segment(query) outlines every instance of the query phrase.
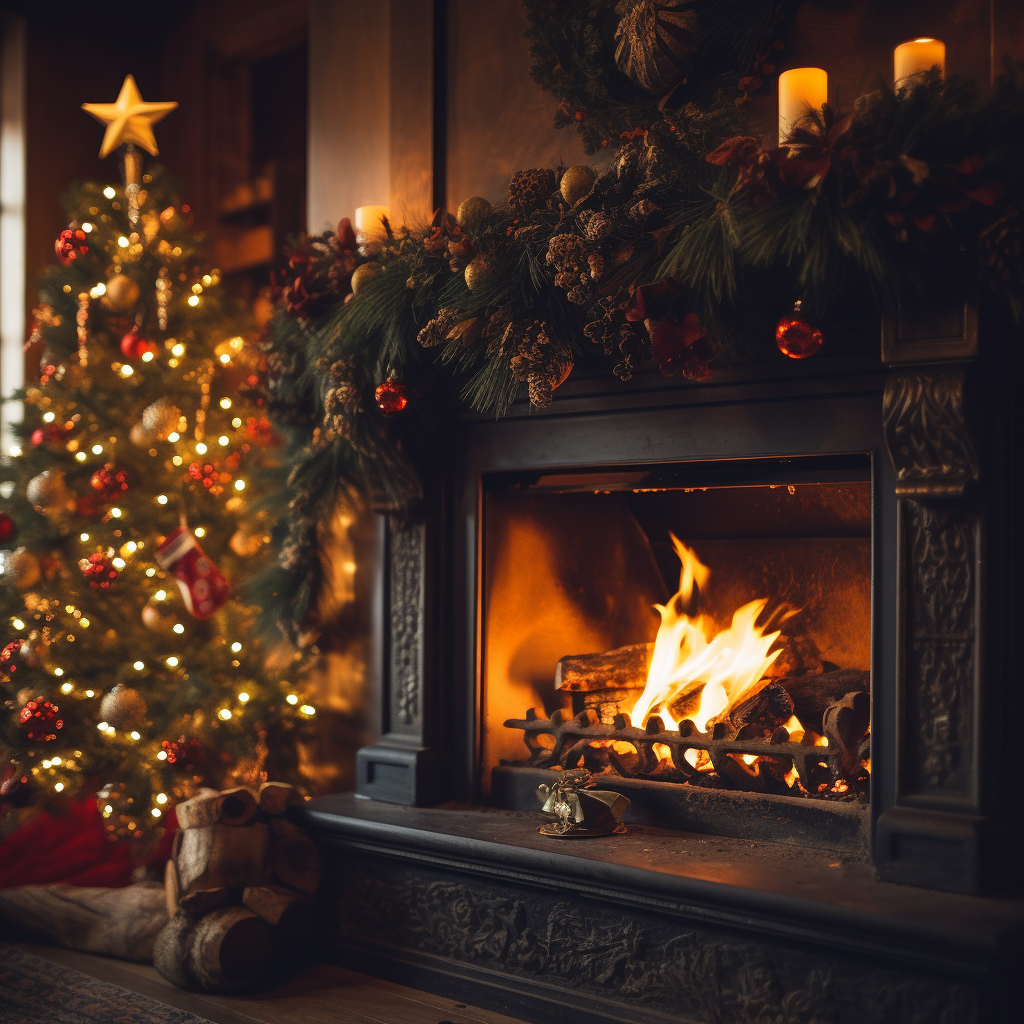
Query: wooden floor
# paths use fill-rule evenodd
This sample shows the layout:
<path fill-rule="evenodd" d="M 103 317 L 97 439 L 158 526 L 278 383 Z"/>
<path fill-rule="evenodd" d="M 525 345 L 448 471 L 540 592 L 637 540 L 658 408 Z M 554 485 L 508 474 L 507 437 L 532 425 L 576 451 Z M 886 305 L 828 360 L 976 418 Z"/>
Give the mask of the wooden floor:
<path fill-rule="evenodd" d="M 152 967 L 42 945 L 15 942 L 20 949 L 58 965 L 84 973 L 220 1024 L 415 1024 L 523 1024 L 519 1020 L 326 964 L 313 964 L 282 985 L 254 996 L 219 996 L 181 991 L 162 979 Z"/>

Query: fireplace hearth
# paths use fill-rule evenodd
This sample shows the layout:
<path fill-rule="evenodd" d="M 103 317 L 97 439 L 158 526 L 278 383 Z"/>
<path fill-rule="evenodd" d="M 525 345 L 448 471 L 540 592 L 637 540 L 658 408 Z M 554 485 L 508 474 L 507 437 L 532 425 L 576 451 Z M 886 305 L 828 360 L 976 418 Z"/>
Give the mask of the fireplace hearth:
<path fill-rule="evenodd" d="M 497 423 L 453 407 L 423 458 L 424 505 L 413 518 L 386 517 L 381 529 L 384 589 L 379 607 L 382 737 L 360 753 L 357 795 L 316 800 L 304 814 L 333 868 L 332 943 L 340 960 L 542 1021 L 971 1021 L 998 1020 L 1009 996 L 1007 967 L 1024 953 L 1024 907 L 1005 894 L 1020 886 L 1012 852 L 1022 830 L 1012 736 L 1022 713 L 1013 649 L 1019 612 L 1018 500 L 1011 468 L 1018 414 L 1008 377 L 978 354 L 943 361 L 950 339 L 934 338 L 908 314 L 887 330 L 885 362 L 844 354 L 842 343 L 807 364 L 752 366 L 684 387 L 653 374 L 611 389 L 604 379 L 571 378 L 543 415 L 520 406 Z M 542 836 L 537 786 L 578 765 L 630 799 L 626 835 L 568 843 Z M 737 616 L 755 660 L 743 671 L 710 656 L 735 646 Z M 669 649 L 706 661 L 674 660 L 654 690 L 661 627 L 677 630 Z"/>

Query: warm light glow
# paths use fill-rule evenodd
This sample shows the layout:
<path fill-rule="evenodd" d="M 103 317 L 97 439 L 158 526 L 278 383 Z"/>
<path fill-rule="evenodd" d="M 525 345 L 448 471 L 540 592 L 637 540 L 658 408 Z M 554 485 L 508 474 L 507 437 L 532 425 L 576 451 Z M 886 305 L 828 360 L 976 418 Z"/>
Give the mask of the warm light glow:
<path fill-rule="evenodd" d="M 177 667 L 179 663 L 179 659 L 175 656 L 171 656 L 166 659 L 166 666 L 173 668 Z"/>
<path fill-rule="evenodd" d="M 165 590 L 158 590 L 154 595 L 154 599 L 158 601 L 162 601 L 166 599 L 167 595 Z"/>
<path fill-rule="evenodd" d="M 147 363 L 153 360 L 154 354 L 150 351 L 144 351 L 140 359 L 145 363 Z"/>
<path fill-rule="evenodd" d="M 245 692 L 240 692 L 238 695 L 239 702 L 244 704 L 248 702 L 250 698 L 249 694 Z"/>
<path fill-rule="evenodd" d="M 86 234 L 91 233 L 94 229 L 94 225 L 89 222 L 84 222 L 82 225 L 82 229 Z"/>
<path fill-rule="evenodd" d="M 184 632 L 184 626 L 180 623 L 175 623 L 173 627 L 173 633 L 180 634 Z"/>
<path fill-rule="evenodd" d="M 61 781 L 55 784 L 54 788 L 57 793 L 62 792 L 65 787 Z"/>
<path fill-rule="evenodd" d="M 183 459 L 181 455 L 176 455 L 172 457 L 172 463 L 176 466 L 181 466 L 183 463 Z"/>
<path fill-rule="evenodd" d="M 382 239 L 387 237 L 383 222 L 384 218 L 390 219 L 390 211 L 388 206 L 363 206 L 355 209 L 355 229 L 357 234 L 366 238 Z"/>
<path fill-rule="evenodd" d="M 120 570 L 124 568 L 126 564 L 123 558 L 117 557 L 112 560 L 112 564 L 116 569 Z"/>
<path fill-rule="evenodd" d="M 129 734 L 132 740 L 138 741 L 142 737 L 138 731 L 133 731 Z"/>
<path fill-rule="evenodd" d="M 145 667 L 144 662 L 140 661 L 136 661 L 133 665 L 134 669 L 138 671 L 142 671 Z"/>
<path fill-rule="evenodd" d="M 22 630 L 25 628 L 25 624 L 20 618 L 16 618 L 12 620 L 12 626 L 17 630 Z"/>
<path fill-rule="evenodd" d="M 106 285 L 102 282 L 98 282 L 89 292 L 90 297 L 94 298 L 98 298 L 102 296 L 106 293 Z"/>
<path fill-rule="evenodd" d="M 242 644 L 236 641 L 232 643 L 231 648 L 231 652 L 237 653 L 242 650 Z"/>
<path fill-rule="evenodd" d="M 130 365 L 126 364 L 122 366 L 120 372 L 122 376 L 126 377 L 130 377 L 134 372 L 133 368 Z"/>
<path fill-rule="evenodd" d="M 291 705 L 296 705 L 299 699 L 297 695 L 293 694 L 289 694 L 286 698 L 287 703 Z"/>
<path fill-rule="evenodd" d="M 179 432 L 173 431 L 168 434 L 167 440 L 172 443 L 179 441 L 180 436 Z"/>
<path fill-rule="evenodd" d="M 168 798 L 166 794 L 161 792 L 162 793 L 157 794 L 155 799 L 159 804 L 163 805 L 167 803 Z"/>
<path fill-rule="evenodd" d="M 55 415 L 53 412 L 48 412 L 43 415 L 44 422 L 49 423 L 53 422 Z"/>
<path fill-rule="evenodd" d="M 224 365 L 228 365 L 231 361 L 230 356 L 226 353 L 219 355 L 219 361 Z"/>
<path fill-rule="evenodd" d="M 103 191 L 103 195 L 108 199 L 112 199 L 115 197 L 116 193 L 114 188 L 110 186 L 106 186 Z"/>
<path fill-rule="evenodd" d="M 127 248 L 130 244 L 128 238 L 122 235 L 118 238 L 117 243 L 119 247 L 123 248 Z"/>
<path fill-rule="evenodd" d="M 76 460 L 80 462 L 84 462 L 88 456 L 83 452 L 79 451 L 75 456 Z"/>
<path fill-rule="evenodd" d="M 194 307 L 198 305 L 200 301 L 198 295 L 190 295 L 187 301 L 190 306 Z"/>
<path fill-rule="evenodd" d="M 106 734 L 109 736 L 114 736 L 116 732 L 115 727 L 108 725 L 106 729 Z"/>
<path fill-rule="evenodd" d="M 87 698 L 91 698 L 95 696 L 95 691 L 90 689 L 85 691 L 86 693 Z"/>
<path fill-rule="evenodd" d="M 798 718 L 794 715 L 785 723 L 784 727 L 788 732 L 790 737 L 790 741 L 795 742 L 800 742 L 806 733 L 804 727 Z"/>
<path fill-rule="evenodd" d="M 232 716 L 231 710 L 224 708 L 226 709 L 222 709 L 218 712 L 218 716 L 224 721 L 229 720 Z"/>
<path fill-rule="evenodd" d="M 218 444 L 222 446 L 226 446 L 230 443 L 230 439 L 225 435 L 223 435 L 218 438 Z"/>
<path fill-rule="evenodd" d="M 656 605 L 661 621 L 644 691 L 631 712 L 631 720 L 640 727 L 655 710 L 668 727 L 677 727 L 679 719 L 668 709 L 673 702 L 693 691 L 703 683 L 698 709 L 688 716 L 700 732 L 706 731 L 709 722 L 746 697 L 753 694 L 779 652 L 767 653 L 779 635 L 778 631 L 766 634 L 756 621 L 764 610 L 767 599 L 751 601 L 734 612 L 730 626 L 717 634 L 715 624 L 702 614 L 692 618 L 686 612 L 698 592 L 707 585 L 711 571 L 700 562 L 696 554 L 670 534 L 682 567 L 679 590 L 666 606 Z"/>
<path fill-rule="evenodd" d="M 115 507 L 111 508 L 109 513 L 112 518 L 120 518 L 122 514 L 120 508 Z"/>
<path fill-rule="evenodd" d="M 10 455 L 13 457 L 20 457 L 22 454 L 22 450 L 20 446 L 16 445 L 12 445 L 9 450 Z"/>
<path fill-rule="evenodd" d="M 299 708 L 301 713 L 307 716 L 313 716 L 315 713 L 315 709 L 313 706 L 306 704 Z"/>
<path fill-rule="evenodd" d="M 61 668 L 54 668 L 54 675 L 58 677 L 62 677 L 65 671 Z"/>
<path fill-rule="evenodd" d="M 207 445 L 203 442 L 199 442 L 196 446 L 196 452 L 201 455 L 207 454 L 208 449 Z"/>
<path fill-rule="evenodd" d="M 98 455 L 103 452 L 103 446 L 99 444 L 93 445 L 91 450 L 93 454 Z"/>
<path fill-rule="evenodd" d="M 167 495 L 162 494 L 158 495 L 156 499 L 158 503 L 162 505 L 166 505 L 168 501 Z"/>
<path fill-rule="evenodd" d="M 80 536 L 80 542 L 88 542 L 91 536 L 87 533 L 81 533 Z"/>
<path fill-rule="evenodd" d="M 151 813 L 154 818 L 158 818 L 162 815 L 162 811 L 158 808 L 152 808 Z"/>
<path fill-rule="evenodd" d="M 105 722 L 101 722 L 97 724 L 97 729 L 102 732 L 106 731 L 109 725 Z"/>
<path fill-rule="evenodd" d="M 199 538 L 204 537 L 206 533 L 205 528 L 201 527 L 197 527 L 194 532 L 195 536 Z"/>
<path fill-rule="evenodd" d="M 146 576 L 151 577 L 155 576 L 156 572 L 157 571 L 155 567 L 151 567 L 146 569 Z"/>
<path fill-rule="evenodd" d="M 235 481 L 234 486 L 236 490 L 240 491 L 244 490 L 246 485 L 244 480 L 239 479 Z"/>
<path fill-rule="evenodd" d="M 66 695 L 71 693 L 74 688 L 73 683 L 67 682 L 61 685 L 61 692 Z"/>
<path fill-rule="evenodd" d="M 173 355 L 177 357 L 181 357 L 185 352 L 185 347 L 182 343 L 177 343 L 172 347 L 171 351 Z"/>
<path fill-rule="evenodd" d="M 219 403 L 221 408 L 225 410 L 230 409 L 232 405 L 231 399 L 226 397 L 221 399 Z"/>
<path fill-rule="evenodd" d="M 242 424 L 242 420 L 238 417 L 232 418 L 231 424 L 235 429 L 239 428 Z"/>
<path fill-rule="evenodd" d="M 157 759 L 162 760 L 166 760 L 167 756 L 166 752 L 164 750 L 160 750 L 157 754 Z"/>

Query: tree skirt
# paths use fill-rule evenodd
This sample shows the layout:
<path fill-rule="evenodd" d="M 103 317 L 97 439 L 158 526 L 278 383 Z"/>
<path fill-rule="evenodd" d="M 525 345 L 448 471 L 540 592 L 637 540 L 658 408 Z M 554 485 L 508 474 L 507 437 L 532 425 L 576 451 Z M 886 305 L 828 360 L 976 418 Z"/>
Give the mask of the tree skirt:
<path fill-rule="evenodd" d="M 34 956 L 8 944 L 0 944 L 0 1024 L 144 1024 L 210 1024 L 205 1019 L 160 1003 L 146 997 Z"/>

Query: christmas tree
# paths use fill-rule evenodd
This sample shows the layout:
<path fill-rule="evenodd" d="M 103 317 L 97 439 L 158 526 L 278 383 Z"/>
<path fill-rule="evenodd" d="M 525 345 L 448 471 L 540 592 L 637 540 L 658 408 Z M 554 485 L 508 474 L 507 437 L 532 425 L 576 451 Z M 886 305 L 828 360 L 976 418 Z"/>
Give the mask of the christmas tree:
<path fill-rule="evenodd" d="M 56 241 L 56 265 L 42 273 L 33 333 L 43 346 L 39 381 L 23 389 L 24 419 L 0 474 L 6 507 L 0 518 L 3 571 L 0 581 L 0 808 L 52 804 L 95 791 L 110 836 L 145 838 L 174 804 L 201 784 L 219 787 L 295 777 L 296 745 L 314 712 L 296 686 L 301 657 L 283 644 L 267 648 L 251 632 L 257 610 L 238 599 L 238 583 L 268 551 L 268 525 L 255 507 L 260 476 L 274 464 L 274 436 L 258 399 L 258 357 L 244 312 L 226 300 L 217 271 L 203 266 L 189 212 L 158 167 L 144 174 L 139 146 L 157 153 L 151 125 L 176 105 L 144 103 L 129 76 L 116 103 L 85 106 L 108 125 L 101 157 L 122 146 L 124 182 L 85 183 L 74 188 L 68 201 L 69 226 Z"/>

